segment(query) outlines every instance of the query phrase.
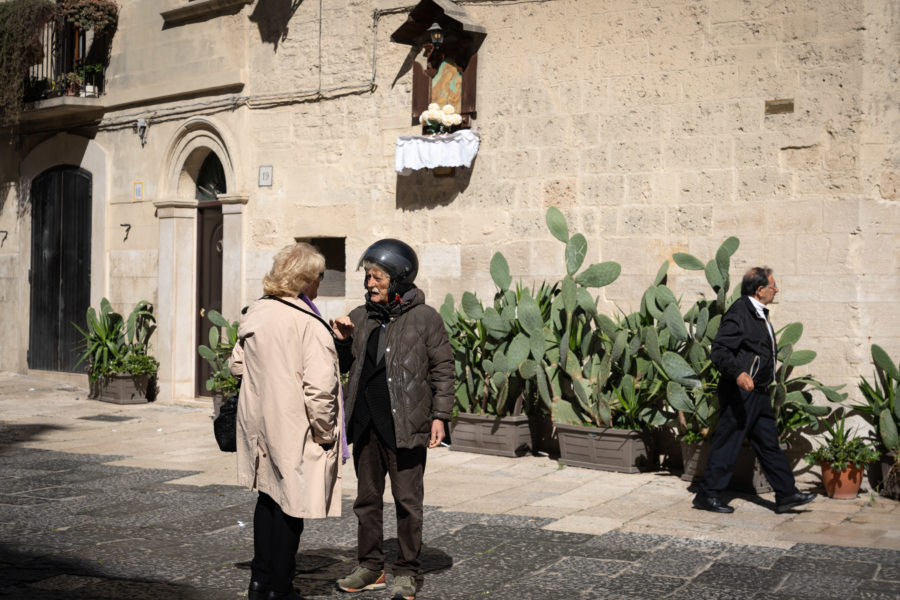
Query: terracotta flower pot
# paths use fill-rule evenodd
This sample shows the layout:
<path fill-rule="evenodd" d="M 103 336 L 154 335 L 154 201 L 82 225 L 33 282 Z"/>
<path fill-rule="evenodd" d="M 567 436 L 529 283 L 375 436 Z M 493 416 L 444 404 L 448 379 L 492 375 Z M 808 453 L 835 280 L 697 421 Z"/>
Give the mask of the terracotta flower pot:
<path fill-rule="evenodd" d="M 856 498 L 862 482 L 863 470 L 850 465 L 842 471 L 832 467 L 830 463 L 821 462 L 820 465 L 822 472 L 823 483 L 827 494 L 830 498 L 843 499 L 852 499 Z"/>

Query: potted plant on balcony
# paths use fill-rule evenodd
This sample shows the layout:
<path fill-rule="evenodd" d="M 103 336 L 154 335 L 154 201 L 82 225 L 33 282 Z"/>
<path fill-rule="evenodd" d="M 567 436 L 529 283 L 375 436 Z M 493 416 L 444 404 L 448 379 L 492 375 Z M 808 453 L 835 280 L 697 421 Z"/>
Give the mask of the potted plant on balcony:
<path fill-rule="evenodd" d="M 108 299 L 102 298 L 99 312 L 92 307 L 87 309 L 85 329 L 73 324 L 81 335 L 83 352 L 78 364 L 86 360 L 89 380 L 91 387 L 90 397 L 113 403 L 124 404 L 142 403 L 154 400 L 156 395 L 156 379 L 159 363 L 149 352 L 149 340 L 156 328 L 151 305 L 145 301 L 138 302 L 126 318 L 114 311 Z"/>
<path fill-rule="evenodd" d="M 858 385 L 865 402 L 851 407 L 869 423 L 873 430 L 874 441 L 880 452 L 879 464 L 869 472 L 869 483 L 884 496 L 900 500 L 900 434 L 900 398 L 900 365 L 896 365 L 886 351 L 874 343 L 871 347 L 872 362 L 875 368 L 875 376 L 871 384 L 864 376 Z"/>
<path fill-rule="evenodd" d="M 879 454 L 865 438 L 855 435 L 855 430 L 848 430 L 843 412 L 834 425 L 826 424 L 825 443 L 808 454 L 805 459 L 811 464 L 820 464 L 823 483 L 828 497 L 842 499 L 851 499 L 856 497 L 861 485 L 863 472 L 869 463 L 878 460 Z"/>
<path fill-rule="evenodd" d="M 99 88 L 98 83 L 102 77 L 104 69 L 103 65 L 99 63 L 84 63 L 79 65 L 76 71 L 81 81 L 80 95 L 84 97 L 97 97 L 99 94 Z"/>
<path fill-rule="evenodd" d="M 230 371 L 229 362 L 237 337 L 239 321 L 230 322 L 217 311 L 211 309 L 207 314 L 214 327 L 209 330 L 209 345 L 199 345 L 198 352 L 210 365 L 210 374 L 205 383 L 206 389 L 214 393 L 214 412 L 218 415 L 218 410 L 224 402 L 234 398 L 239 392 L 240 382 Z"/>

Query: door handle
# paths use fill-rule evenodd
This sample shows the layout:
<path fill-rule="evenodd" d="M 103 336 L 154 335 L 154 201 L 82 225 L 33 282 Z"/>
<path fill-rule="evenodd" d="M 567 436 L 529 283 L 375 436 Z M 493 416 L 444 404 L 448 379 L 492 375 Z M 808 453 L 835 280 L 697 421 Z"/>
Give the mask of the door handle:
<path fill-rule="evenodd" d="M 200 318 L 205 317 L 205 310 L 204 308 L 200 308 Z"/>

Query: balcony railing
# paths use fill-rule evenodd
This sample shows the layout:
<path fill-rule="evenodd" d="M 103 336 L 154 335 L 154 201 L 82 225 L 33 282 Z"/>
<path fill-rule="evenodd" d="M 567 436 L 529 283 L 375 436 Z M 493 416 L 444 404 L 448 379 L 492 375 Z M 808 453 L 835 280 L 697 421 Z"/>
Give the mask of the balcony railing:
<path fill-rule="evenodd" d="M 42 35 L 44 51 L 44 60 L 31 68 L 25 90 L 25 102 L 33 102 L 63 96 L 97 97 L 103 93 L 105 78 L 105 61 L 92 59 L 94 35 L 92 31 L 83 31 L 69 24 L 62 26 L 52 23 L 45 26 Z"/>

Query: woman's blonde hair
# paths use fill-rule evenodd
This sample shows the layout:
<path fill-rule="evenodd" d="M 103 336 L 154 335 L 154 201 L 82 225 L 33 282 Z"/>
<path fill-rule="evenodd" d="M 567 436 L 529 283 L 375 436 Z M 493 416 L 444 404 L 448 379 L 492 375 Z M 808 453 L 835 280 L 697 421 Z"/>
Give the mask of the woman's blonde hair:
<path fill-rule="evenodd" d="M 274 258 L 272 269 L 263 279 L 263 292 L 267 295 L 296 297 L 325 271 L 325 258 L 316 248 L 306 242 L 299 242 L 282 248 Z"/>

